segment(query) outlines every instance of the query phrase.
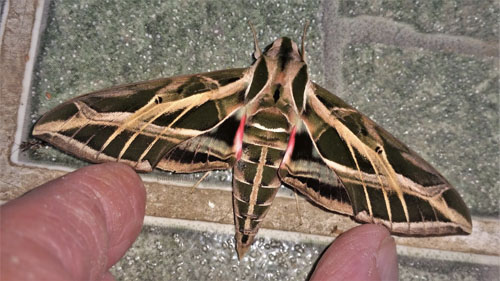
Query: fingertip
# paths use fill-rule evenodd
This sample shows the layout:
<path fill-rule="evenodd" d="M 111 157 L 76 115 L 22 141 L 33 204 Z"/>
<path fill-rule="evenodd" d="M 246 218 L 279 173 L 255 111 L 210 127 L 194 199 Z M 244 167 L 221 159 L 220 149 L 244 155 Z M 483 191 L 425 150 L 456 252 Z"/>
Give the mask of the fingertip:
<path fill-rule="evenodd" d="M 386 236 L 381 242 L 376 254 L 376 264 L 378 269 L 379 275 L 381 280 L 398 280 L 398 267 L 396 246 L 394 238 L 390 236 Z"/>
<path fill-rule="evenodd" d="M 114 276 L 108 271 L 102 276 L 102 278 L 98 281 L 114 281 L 116 280 Z"/>
<path fill-rule="evenodd" d="M 311 280 L 397 280 L 398 276 L 397 258 L 394 240 L 388 231 L 385 227 L 373 224 L 366 224 L 354 228 L 340 235 L 324 253 L 320 259 L 312 275 Z"/>
<path fill-rule="evenodd" d="M 135 240 L 141 230 L 145 213 L 146 195 L 146 191 L 142 182 L 138 174 L 130 167 L 124 164 L 118 163 L 105 163 L 103 164 L 88 166 L 82 169 L 80 174 L 75 173 L 76 181 L 83 177 L 93 185 L 90 187 L 94 189 L 102 205 L 106 220 L 107 230 L 109 237 L 108 262 L 108 268 L 119 260 Z"/>
<path fill-rule="evenodd" d="M 51 268 L 60 263 L 67 274 L 71 274 L 76 279 L 96 279 L 121 257 L 135 240 L 141 229 L 145 211 L 146 191 L 139 176 L 128 166 L 115 163 L 91 165 L 44 184 L 21 197 L 1 206 L 0 234 L 8 243 L 2 243 L 1 251 L 2 257 L 9 257 L 26 266 L 25 274 L 37 273 L 44 268 Z"/>

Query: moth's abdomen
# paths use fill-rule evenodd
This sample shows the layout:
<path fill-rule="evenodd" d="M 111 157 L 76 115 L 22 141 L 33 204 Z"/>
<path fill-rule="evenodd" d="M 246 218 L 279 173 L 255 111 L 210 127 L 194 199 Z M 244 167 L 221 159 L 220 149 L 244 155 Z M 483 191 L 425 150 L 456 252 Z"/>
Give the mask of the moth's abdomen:
<path fill-rule="evenodd" d="M 238 256 L 241 258 L 248 249 L 252 243 L 261 223 L 268 211 L 281 184 L 278 174 L 278 169 L 286 150 L 288 138 L 288 128 L 270 129 L 255 122 L 259 114 L 253 117 L 255 118 L 250 118 L 245 128 L 245 133 L 242 142 L 242 152 L 240 157 L 235 164 L 233 172 L 233 202 L 235 217 L 236 235 Z"/>

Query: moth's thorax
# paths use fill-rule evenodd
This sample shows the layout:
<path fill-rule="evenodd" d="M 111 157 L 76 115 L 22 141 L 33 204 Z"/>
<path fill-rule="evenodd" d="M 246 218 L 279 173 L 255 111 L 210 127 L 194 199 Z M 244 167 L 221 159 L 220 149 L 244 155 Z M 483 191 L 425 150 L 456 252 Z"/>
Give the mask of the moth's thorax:
<path fill-rule="evenodd" d="M 306 63 L 303 60 L 296 43 L 285 36 L 276 40 L 265 48 L 262 56 L 259 57 L 253 66 L 253 75 L 250 89 L 246 97 L 247 99 L 246 113 L 250 120 L 252 120 L 252 116 L 257 115 L 275 116 L 270 120 L 286 119 L 289 126 L 280 128 L 289 132 L 299 119 L 305 97 L 305 90 L 308 79 Z M 276 126 L 268 129 L 276 130 Z"/>

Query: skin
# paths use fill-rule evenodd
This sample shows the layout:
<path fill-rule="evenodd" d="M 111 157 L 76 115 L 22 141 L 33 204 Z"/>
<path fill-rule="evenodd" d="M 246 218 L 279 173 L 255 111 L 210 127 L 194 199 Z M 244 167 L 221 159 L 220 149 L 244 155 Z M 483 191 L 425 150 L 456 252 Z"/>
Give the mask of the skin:
<path fill-rule="evenodd" d="M 146 192 L 139 176 L 129 167 L 122 164 L 109 163 L 86 167 L 44 184 L 16 199 L 2 206 L 0 210 L 0 255 L 2 280 L 115 280 L 107 270 L 119 260 L 136 239 L 142 226 L 145 213 Z"/>
<path fill-rule="evenodd" d="M 44 184 L 18 198 L 7 203 L 0 207 L 0 264 L 1 280 L 114 280 L 108 269 L 122 257 L 138 236 L 141 229 L 145 213 L 146 193 L 142 182 L 137 174 L 126 165 L 115 163 L 106 163 L 86 167 Z M 318 263 L 310 280 L 397 280 L 398 275 L 396 250 L 394 240 L 385 228 L 375 225 L 362 225 L 344 233 L 328 248 Z"/>
<path fill-rule="evenodd" d="M 311 277 L 310 281 L 356 280 L 363 281 L 371 280 L 375 281 L 398 280 L 398 266 L 395 241 L 390 235 L 388 230 L 384 227 L 373 224 L 365 224 L 351 229 L 339 236 L 325 252 L 318 263 Z"/>

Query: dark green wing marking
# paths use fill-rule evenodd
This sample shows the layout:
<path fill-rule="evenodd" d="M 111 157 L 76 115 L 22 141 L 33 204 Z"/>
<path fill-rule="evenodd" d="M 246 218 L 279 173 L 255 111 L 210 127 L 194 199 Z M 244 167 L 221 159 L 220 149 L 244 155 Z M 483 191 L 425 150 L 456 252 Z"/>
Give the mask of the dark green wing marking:
<path fill-rule="evenodd" d="M 210 131 L 243 105 L 244 95 L 249 83 L 246 69 L 231 69 L 194 75 L 180 76 L 130 84 L 95 92 L 81 96 L 64 103 L 47 113 L 38 121 L 33 130 L 33 135 L 54 145 L 62 150 L 92 162 L 120 161 L 128 164 L 141 171 L 151 171 L 163 158 L 167 152 L 180 143 Z"/>

